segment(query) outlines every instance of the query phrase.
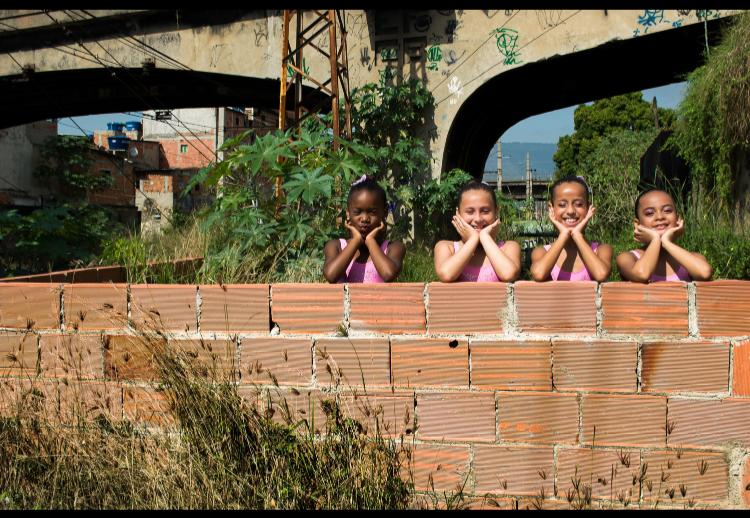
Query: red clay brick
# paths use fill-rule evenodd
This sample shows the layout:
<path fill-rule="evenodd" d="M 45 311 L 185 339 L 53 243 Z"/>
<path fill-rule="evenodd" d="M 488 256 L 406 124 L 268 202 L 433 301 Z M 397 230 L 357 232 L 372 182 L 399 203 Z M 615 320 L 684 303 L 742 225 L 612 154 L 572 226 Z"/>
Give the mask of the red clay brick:
<path fill-rule="evenodd" d="M 637 503 L 639 499 L 640 451 L 636 450 L 597 450 L 576 448 L 574 449 L 559 449 L 557 457 L 557 477 L 558 497 L 567 499 L 567 495 L 572 495 L 575 502 L 577 497 L 573 481 L 577 480 L 581 487 L 589 484 L 594 498 L 618 500 L 620 495 L 631 503 Z"/>
<path fill-rule="evenodd" d="M 611 282 L 602 285 L 602 306 L 603 314 L 602 327 L 607 333 L 618 334 L 652 334 L 676 336 L 688 336 L 688 308 L 686 283 L 680 282 L 662 282 L 646 285 L 627 282 Z"/>
<path fill-rule="evenodd" d="M 537 495 L 543 488 L 547 495 L 551 495 L 553 490 L 554 476 L 553 451 L 551 447 L 510 447 L 479 444 L 475 446 L 474 467 L 477 493 L 490 493 L 514 495 Z"/>
<path fill-rule="evenodd" d="M 137 422 L 160 427 L 166 427 L 173 426 L 175 422 L 175 418 L 170 410 L 168 401 L 164 393 L 153 388 L 147 387 L 125 386 L 123 389 L 123 411 L 126 419 Z"/>
<path fill-rule="evenodd" d="M 428 333 L 435 333 L 474 334 L 487 333 L 499 333 L 503 331 L 507 305 L 507 284 L 490 282 L 468 283 L 444 283 L 434 282 L 428 284 Z"/>
<path fill-rule="evenodd" d="M 446 338 L 430 338 L 400 339 L 391 339 L 391 356 L 392 382 L 394 386 L 416 387 L 423 386 L 453 386 L 468 387 L 469 383 L 468 348 L 468 341 Z"/>
<path fill-rule="evenodd" d="M 468 392 L 417 393 L 417 437 L 421 440 L 471 441 L 495 442 L 495 401 L 493 393 L 480 393 Z"/>
<path fill-rule="evenodd" d="M 472 340 L 470 345 L 471 367 L 471 386 L 486 389 L 517 390 L 537 390 L 548 391 L 552 390 L 551 366 L 551 346 L 549 340 L 541 341 L 520 341 L 514 340 L 494 341 L 482 341 Z"/>
<path fill-rule="evenodd" d="M 280 424 L 297 424 L 303 421 L 307 424 L 297 429 L 304 432 L 308 427 L 317 433 L 323 433 L 326 423 L 326 414 L 322 406 L 323 401 L 330 401 L 335 399 L 335 395 L 323 393 L 319 390 L 314 389 L 278 388 L 274 387 L 268 391 L 261 409 L 276 422 Z"/>
<path fill-rule="evenodd" d="M 520 331 L 527 332 L 551 334 L 572 334 L 595 333 L 596 327 L 596 283 L 587 281 L 583 282 L 557 281 L 544 282 L 518 281 L 515 285 L 515 299 L 517 310 L 517 326 Z"/>
<path fill-rule="evenodd" d="M 229 380 L 237 371 L 236 357 L 237 345 L 233 340 L 225 339 L 210 340 L 206 339 L 192 339 L 178 340 L 169 340 L 170 346 L 192 358 L 196 374 L 212 380 Z"/>
<path fill-rule="evenodd" d="M 466 490 L 468 486 L 469 468 L 469 445 L 463 446 L 428 444 L 418 444 L 412 451 L 412 460 L 411 467 L 415 488 L 416 490 L 454 491 L 463 486 Z"/>
<path fill-rule="evenodd" d="M 199 291 L 201 299 L 200 326 L 202 331 L 241 332 L 259 332 L 266 333 L 270 331 L 269 287 L 266 283 L 259 285 L 199 285 Z"/>
<path fill-rule="evenodd" d="M 59 328 L 60 310 L 60 285 L 49 283 L 9 283 L 0 283 L 0 327 L 6 327 L 27 329 L 55 329 Z"/>
<path fill-rule="evenodd" d="M 332 333 L 337 331 L 344 321 L 344 287 L 340 284 L 329 285 L 323 284 L 275 284 L 271 286 L 272 302 L 271 307 L 272 319 L 279 327 L 282 333 Z"/>
<path fill-rule="evenodd" d="M 725 336 L 737 336 L 750 335 L 750 282 L 739 280 L 723 280 L 708 282 L 696 282 L 696 299 L 699 334 L 704 337 Z"/>
<path fill-rule="evenodd" d="M 365 427 L 366 432 L 374 435 L 377 431 L 384 437 L 413 436 L 415 431 L 414 393 L 410 391 L 393 391 L 388 390 L 366 391 L 354 389 L 353 393 L 348 393 L 340 395 L 340 405 L 344 415 L 356 420 Z"/>
<path fill-rule="evenodd" d="M 28 412 L 39 413 L 44 418 L 55 420 L 59 415 L 59 396 L 57 380 L 44 380 L 27 377 L 23 378 L 0 378 L 0 417 L 14 417 Z"/>
<path fill-rule="evenodd" d="M 10 333 L 0 333 L 0 376 L 34 376 L 37 372 L 38 354 L 37 335 L 30 333 Z"/>
<path fill-rule="evenodd" d="M 91 381 L 73 381 L 59 384 L 61 418 L 65 421 L 81 418 L 88 419 L 93 419 L 100 415 L 104 415 L 114 420 L 120 420 L 122 416 L 122 388 L 119 383 Z"/>
<path fill-rule="evenodd" d="M 724 392 L 728 390 L 729 358 L 729 347 L 728 343 L 698 342 L 668 343 L 644 343 L 642 353 L 643 392 Z"/>
<path fill-rule="evenodd" d="M 344 386 L 382 386 L 390 384 L 390 351 L 388 339 L 349 338 L 337 338 L 317 339 L 315 343 L 317 368 L 317 379 L 319 384 L 340 384 Z"/>
<path fill-rule="evenodd" d="M 662 397 L 641 395 L 611 395 L 585 394 L 583 398 L 583 432 L 582 443 L 599 446 L 629 446 L 642 447 L 647 446 L 664 447 L 666 436 L 666 398 Z"/>
<path fill-rule="evenodd" d="M 89 284 L 66 284 L 63 288 L 64 312 L 66 329 L 88 330 L 93 329 L 118 329 L 124 327 L 127 322 L 127 284 L 116 284 L 93 283 Z"/>
<path fill-rule="evenodd" d="M 131 285 L 131 319 L 136 329 L 148 331 L 158 329 L 184 331 L 195 331 L 197 327 L 196 306 L 196 287 L 192 285 L 163 285 L 149 284 L 147 285 Z"/>
<path fill-rule="evenodd" d="M 750 396 L 750 340 L 739 344 L 734 345 L 733 356 L 733 373 L 732 394 L 735 396 Z"/>
<path fill-rule="evenodd" d="M 110 378 L 120 380 L 133 380 L 152 381 L 157 378 L 154 361 L 154 352 L 163 350 L 164 344 L 163 340 L 155 339 L 148 345 L 144 344 L 143 338 L 131 336 L 112 336 L 105 338 L 105 371 Z M 205 377 L 209 379 L 230 379 L 236 366 L 235 361 L 236 345 L 228 340 L 186 339 L 188 340 L 170 340 L 170 346 L 175 352 L 183 354 L 189 359 L 196 375 Z"/>
<path fill-rule="evenodd" d="M 350 302 L 350 326 L 352 331 L 366 331 L 393 334 L 426 333 L 425 309 L 423 297 L 424 285 L 420 283 L 372 284 L 349 284 Z"/>
<path fill-rule="evenodd" d="M 104 339 L 104 366 L 106 375 L 111 379 L 120 380 L 126 379 L 131 380 L 142 380 L 151 381 L 155 379 L 155 373 L 152 366 L 154 350 L 160 350 L 165 347 L 166 341 L 160 337 L 152 337 L 144 335 L 135 336 L 131 335 L 106 335 Z"/>
<path fill-rule="evenodd" d="M 248 337 L 242 337 L 240 351 L 240 370 L 242 383 L 271 384 L 275 378 L 278 384 L 289 384 L 301 386 L 310 385 L 312 380 L 312 340 L 308 338 L 298 338 L 294 339 L 277 337 L 262 338 Z"/>
<path fill-rule="evenodd" d="M 63 377 L 83 379 L 99 379 L 104 378 L 102 346 L 102 337 L 98 335 L 85 335 L 77 334 L 69 335 L 57 334 L 53 335 L 40 335 L 41 369 L 42 375 L 48 377 Z"/>
<path fill-rule="evenodd" d="M 578 439 L 578 403 L 576 395 L 572 395 L 547 392 L 501 392 L 498 393 L 499 427 L 500 440 L 516 442 L 555 443 L 575 443 Z"/>
<path fill-rule="evenodd" d="M 721 452 L 680 452 L 678 457 L 678 451 L 654 451 L 644 453 L 644 462 L 648 463 L 647 476 L 651 483 L 651 491 L 644 482 L 643 496 L 645 502 L 655 502 L 658 496 L 660 502 L 677 504 L 681 506 L 688 506 L 689 500 L 693 499 L 696 504 L 726 502 L 728 495 L 728 466 Z M 666 492 L 670 492 L 674 490 L 672 500 Z M 686 490 L 684 497 L 681 493 L 681 487 Z M 702 465 L 704 469 L 703 475 L 700 474 Z"/>
<path fill-rule="evenodd" d="M 555 389 L 561 390 L 622 391 L 631 392 L 636 391 L 637 346 L 636 342 L 606 341 L 565 341 L 553 340 L 552 345 L 554 360 L 553 377 Z"/>
<path fill-rule="evenodd" d="M 750 400 L 741 398 L 729 398 L 720 400 L 676 399 L 670 398 L 668 402 L 668 416 L 673 428 L 668 438 L 668 444 L 672 447 L 704 448 L 709 447 L 724 447 L 730 440 L 738 441 L 746 446 L 750 446 Z"/>

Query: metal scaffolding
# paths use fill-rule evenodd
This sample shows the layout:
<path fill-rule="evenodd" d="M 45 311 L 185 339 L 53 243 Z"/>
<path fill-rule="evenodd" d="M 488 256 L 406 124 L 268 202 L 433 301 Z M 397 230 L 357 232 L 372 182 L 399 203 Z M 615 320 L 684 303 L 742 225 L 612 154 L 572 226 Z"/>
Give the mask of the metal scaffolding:
<path fill-rule="evenodd" d="M 313 10 L 314 18 L 306 27 L 303 21 L 303 10 L 283 10 L 283 33 L 279 112 L 279 129 L 287 130 L 287 99 L 290 89 L 294 84 L 294 122 L 290 127 L 297 126 L 308 117 L 313 116 L 320 120 L 318 114 L 326 103 L 326 99 L 307 109 L 306 101 L 312 96 L 303 94 L 303 79 L 317 86 L 313 92 L 322 92 L 330 96 L 332 118 L 330 126 L 333 131 L 333 149 L 338 149 L 338 138 L 351 139 L 351 108 L 346 37 L 345 17 L 341 10 Z M 330 64 L 329 72 L 324 78 L 311 76 L 304 60 L 304 49 L 310 47 L 327 58 Z M 321 49 L 314 41 L 328 30 L 328 50 Z M 290 44 L 290 33 L 293 15 L 296 22 L 295 47 Z M 344 129 L 341 128 L 339 108 L 342 93 L 344 101 Z"/>

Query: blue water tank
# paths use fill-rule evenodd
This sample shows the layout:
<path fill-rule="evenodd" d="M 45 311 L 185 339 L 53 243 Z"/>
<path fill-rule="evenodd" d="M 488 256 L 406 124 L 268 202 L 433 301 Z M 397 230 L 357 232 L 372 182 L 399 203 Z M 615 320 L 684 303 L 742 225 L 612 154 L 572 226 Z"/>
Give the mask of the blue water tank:
<path fill-rule="evenodd" d="M 139 121 L 129 121 L 125 123 L 125 127 L 127 131 L 141 131 L 142 127 L 142 123 Z"/>
<path fill-rule="evenodd" d="M 115 136 L 113 137 L 108 137 L 108 142 L 110 150 L 127 150 L 129 145 L 129 141 L 128 137 L 120 136 Z"/>
<path fill-rule="evenodd" d="M 108 129 L 110 129 L 113 131 L 117 132 L 121 132 L 125 126 L 125 123 L 114 122 L 112 123 L 108 123 Z"/>

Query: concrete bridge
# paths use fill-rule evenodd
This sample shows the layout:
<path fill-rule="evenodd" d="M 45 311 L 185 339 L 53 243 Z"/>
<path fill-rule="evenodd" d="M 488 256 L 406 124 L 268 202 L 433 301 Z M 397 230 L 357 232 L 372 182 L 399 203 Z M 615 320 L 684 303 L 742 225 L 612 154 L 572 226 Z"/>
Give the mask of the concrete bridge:
<path fill-rule="evenodd" d="M 659 86 L 684 79 L 684 75 L 702 63 L 707 44 L 715 44 L 721 25 L 739 11 L 713 10 L 452 10 L 375 11 L 345 10 L 351 88 L 370 82 L 399 82 L 412 77 L 423 79 L 436 98 L 432 127 L 425 130 L 432 157 L 432 176 L 459 166 L 481 178 L 484 162 L 494 142 L 508 128 L 527 117 L 603 97 Z M 255 10 L 87 10 L 0 11 L 0 128 L 48 118 L 138 110 L 234 105 L 278 109 L 282 35 L 282 11 Z M 307 51 L 304 64 L 315 75 L 326 77 L 328 62 Z M 326 31 L 316 39 L 319 46 L 326 49 L 328 36 Z"/>

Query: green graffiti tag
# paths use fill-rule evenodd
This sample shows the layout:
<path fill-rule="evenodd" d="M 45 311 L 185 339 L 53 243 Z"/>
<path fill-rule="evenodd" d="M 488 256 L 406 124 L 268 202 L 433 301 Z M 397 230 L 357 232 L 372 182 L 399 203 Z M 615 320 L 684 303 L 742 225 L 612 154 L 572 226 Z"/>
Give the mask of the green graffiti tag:
<path fill-rule="evenodd" d="M 438 71 L 438 63 L 442 60 L 443 56 L 441 48 L 436 45 L 432 45 L 427 51 L 427 57 L 429 62 L 427 66 L 427 70 Z"/>
<path fill-rule="evenodd" d="M 519 53 L 516 49 L 518 38 L 518 31 L 507 28 L 500 28 L 493 30 L 490 34 L 495 34 L 497 47 L 500 52 L 504 57 L 504 64 L 509 65 L 521 63 L 518 59 L 519 57 Z"/>
<path fill-rule="evenodd" d="M 306 60 L 307 59 L 303 58 L 303 62 L 302 69 L 303 70 L 305 75 L 309 75 L 310 68 L 306 65 Z M 295 70 L 289 65 L 287 65 L 287 73 L 289 77 L 293 76 L 295 74 Z"/>
<path fill-rule="evenodd" d="M 394 61 L 398 59 L 397 51 L 397 47 L 389 47 L 387 48 L 383 48 L 380 52 L 380 56 L 382 61 Z"/>

